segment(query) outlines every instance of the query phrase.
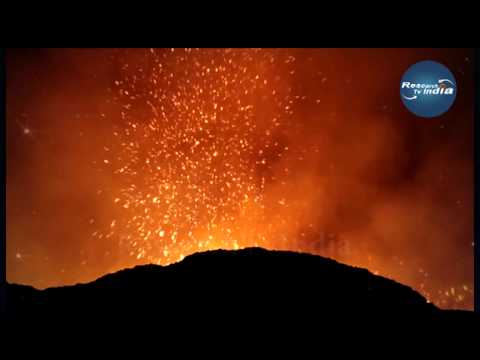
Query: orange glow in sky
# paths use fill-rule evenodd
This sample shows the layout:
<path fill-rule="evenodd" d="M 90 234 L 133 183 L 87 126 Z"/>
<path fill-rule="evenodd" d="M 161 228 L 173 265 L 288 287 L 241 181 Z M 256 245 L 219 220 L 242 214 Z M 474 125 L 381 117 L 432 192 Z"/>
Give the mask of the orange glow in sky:
<path fill-rule="evenodd" d="M 113 49 L 105 50 L 9 50 L 7 57 L 7 280 L 42 288 L 90 281 L 106 273 L 144 263 L 169 264 L 195 252 L 216 248 L 235 249 L 252 246 L 303 251 L 332 257 L 410 285 L 441 307 L 473 308 L 473 204 L 473 111 L 471 50 L 250 49 Z M 412 64 L 427 57 L 449 65 L 460 87 L 455 106 L 439 119 L 418 119 L 403 108 L 397 91 L 402 73 Z"/>

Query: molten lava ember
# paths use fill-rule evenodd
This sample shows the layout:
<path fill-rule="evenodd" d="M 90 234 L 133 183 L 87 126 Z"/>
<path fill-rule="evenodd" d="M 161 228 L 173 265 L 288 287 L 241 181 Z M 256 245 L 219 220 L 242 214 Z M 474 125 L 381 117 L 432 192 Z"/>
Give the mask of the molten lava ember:
<path fill-rule="evenodd" d="M 120 50 L 9 50 L 7 63 L 7 281 L 30 284 L 40 288 L 90 281 L 106 273 L 143 263 L 171 264 L 195 252 L 221 248 L 236 249 L 253 246 L 302 251 L 328 256 L 408 284 L 441 307 L 473 308 L 473 180 L 473 111 L 471 50 L 205 49 L 124 49 Z M 403 108 L 397 91 L 401 75 L 412 63 L 428 57 L 446 64 L 455 74 L 459 87 L 456 105 L 441 118 L 428 120 L 417 118 Z"/>

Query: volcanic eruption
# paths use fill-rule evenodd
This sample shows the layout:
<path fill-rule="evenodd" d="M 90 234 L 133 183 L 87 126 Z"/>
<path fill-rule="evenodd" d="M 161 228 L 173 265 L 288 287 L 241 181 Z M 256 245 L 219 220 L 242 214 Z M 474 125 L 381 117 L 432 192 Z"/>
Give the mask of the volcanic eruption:
<path fill-rule="evenodd" d="M 302 251 L 334 258 L 345 263 L 361 266 L 412 286 L 439 306 L 471 308 L 473 279 L 472 230 L 472 152 L 473 100 L 469 97 L 472 69 L 469 51 L 427 50 L 238 49 L 145 49 L 9 51 L 7 62 L 7 280 L 43 287 L 89 281 L 113 271 L 140 264 L 170 265 L 193 253 L 216 249 L 238 249 L 255 246 L 270 249 Z M 460 88 L 456 106 L 444 117 L 426 122 L 405 112 L 398 97 L 398 83 L 402 73 L 410 64 L 427 55 L 445 61 L 456 74 Z"/>

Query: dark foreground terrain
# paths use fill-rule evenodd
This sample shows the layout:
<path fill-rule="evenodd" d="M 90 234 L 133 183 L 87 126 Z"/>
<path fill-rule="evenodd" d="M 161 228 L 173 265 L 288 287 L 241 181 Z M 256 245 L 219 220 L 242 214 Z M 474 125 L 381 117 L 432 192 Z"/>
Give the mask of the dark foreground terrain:
<path fill-rule="evenodd" d="M 334 319 L 361 319 L 369 321 L 404 321 L 431 324 L 455 324 L 462 327 L 466 324 L 478 324 L 478 319 L 473 312 L 440 310 L 412 289 L 389 279 L 374 275 L 367 270 L 348 266 L 329 259 L 307 254 L 251 248 L 237 251 L 211 251 L 188 256 L 183 261 L 169 266 L 145 265 L 107 275 L 90 283 L 40 290 L 27 286 L 7 284 L 7 302 L 8 316 L 13 318 L 52 317 L 70 318 L 93 316 L 128 318 L 160 319 L 162 325 L 187 319 L 208 322 L 219 322 L 230 325 L 238 323 L 267 324 L 272 327 L 281 327 L 288 324 L 290 332 L 295 329 L 291 324 L 302 326 L 307 323 L 317 327 L 324 321 Z"/>

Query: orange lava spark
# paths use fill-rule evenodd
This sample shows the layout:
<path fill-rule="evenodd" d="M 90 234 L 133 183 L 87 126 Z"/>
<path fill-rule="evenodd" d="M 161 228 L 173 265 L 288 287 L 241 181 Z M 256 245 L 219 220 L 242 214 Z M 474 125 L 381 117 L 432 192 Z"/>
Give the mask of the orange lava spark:
<path fill-rule="evenodd" d="M 105 151 L 106 158 L 112 153 L 116 156 L 103 160 L 122 185 L 113 198 L 114 204 L 122 209 L 121 217 L 113 221 L 108 231 L 116 233 L 123 245 L 128 246 L 131 257 L 161 264 L 169 264 L 197 251 L 220 248 L 234 249 L 254 245 L 267 246 L 267 238 L 280 235 L 266 216 L 264 193 L 268 173 L 277 159 L 288 149 L 280 140 L 291 115 L 292 97 L 286 79 L 271 76 L 275 63 L 280 62 L 279 66 L 288 67 L 291 57 L 283 61 L 278 51 L 226 50 L 204 50 L 184 49 L 160 54 L 153 50 L 149 54 L 150 70 L 141 68 L 116 82 L 116 102 L 124 109 L 121 113 L 122 122 L 114 129 L 118 151 Z M 104 232 L 97 232 L 96 236 L 105 236 Z M 279 205 L 286 206 L 284 199 Z"/>

